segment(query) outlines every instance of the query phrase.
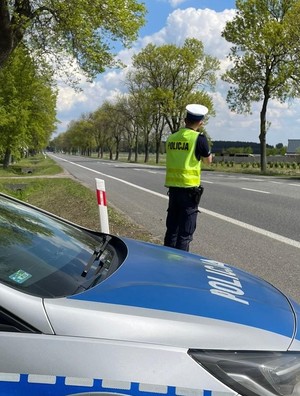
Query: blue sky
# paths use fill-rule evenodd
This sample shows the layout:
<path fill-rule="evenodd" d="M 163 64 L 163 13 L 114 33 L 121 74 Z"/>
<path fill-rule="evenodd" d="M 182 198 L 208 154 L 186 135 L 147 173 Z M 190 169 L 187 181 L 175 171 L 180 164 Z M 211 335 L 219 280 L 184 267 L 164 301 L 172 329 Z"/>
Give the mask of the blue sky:
<path fill-rule="evenodd" d="M 212 9 L 219 12 L 226 9 L 230 9 L 235 8 L 235 0 L 172 0 L 174 1 L 166 0 L 144 0 L 148 11 L 147 18 L 147 23 L 140 33 L 143 35 L 146 34 L 150 34 L 164 27 L 166 21 L 168 16 L 172 10 L 179 9 L 183 10 L 191 7 L 197 9 L 201 8 L 203 9 L 207 8 Z"/>
<path fill-rule="evenodd" d="M 177 9 L 181 9 L 183 10 L 191 7 L 196 9 L 201 8 L 203 9 L 208 8 L 212 9 L 216 11 L 222 11 L 229 8 L 231 9 L 235 7 L 235 0 L 180 0 L 175 0 L 171 1 L 167 0 L 144 0 L 148 11 L 147 18 L 147 24 L 141 29 L 140 34 L 143 35 L 147 35 L 159 30 L 164 27 L 168 16 L 173 10 Z"/>
<path fill-rule="evenodd" d="M 82 79 L 81 92 L 76 92 L 70 87 L 59 84 L 59 93 L 57 110 L 60 123 L 58 127 L 58 133 L 65 131 L 70 121 L 78 119 L 81 114 L 91 112 L 100 107 L 104 100 L 114 100 L 118 94 L 124 92 L 124 81 L 126 73 L 130 68 L 132 55 L 138 52 L 150 42 L 157 45 L 162 45 L 170 43 L 181 45 L 187 37 L 195 37 L 203 42 L 205 52 L 216 57 L 221 61 L 221 74 L 230 66 L 227 56 L 229 52 L 230 46 L 220 35 L 227 21 L 233 18 L 235 14 L 235 0 L 143 0 L 148 10 L 146 25 L 139 31 L 139 37 L 130 50 L 121 50 L 118 54 L 119 58 L 128 66 L 123 70 L 108 70 L 97 78 L 94 83 L 89 83 Z M 261 103 L 254 103 L 252 107 L 252 114 L 245 116 L 236 114 L 230 111 L 226 102 L 226 96 L 229 86 L 219 78 L 217 84 L 215 92 L 211 93 L 216 113 L 216 117 L 210 119 L 207 128 L 212 140 L 226 140 L 259 142 L 259 116 Z M 289 139 L 300 139 L 300 100 L 295 100 L 291 105 L 274 101 L 269 104 L 267 117 L 271 124 L 267 134 L 267 143 L 273 145 L 280 143 L 287 145 Z"/>

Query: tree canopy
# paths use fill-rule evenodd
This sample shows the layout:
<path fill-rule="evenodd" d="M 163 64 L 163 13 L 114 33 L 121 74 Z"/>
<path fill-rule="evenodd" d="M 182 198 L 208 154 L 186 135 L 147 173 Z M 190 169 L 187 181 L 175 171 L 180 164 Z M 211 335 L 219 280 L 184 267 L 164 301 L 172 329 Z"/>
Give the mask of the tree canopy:
<path fill-rule="evenodd" d="M 251 102 L 261 102 L 260 123 L 260 131 L 259 136 L 261 148 L 261 171 L 266 172 L 266 138 L 267 130 L 271 125 L 271 120 L 267 122 L 267 108 L 270 100 L 278 100 L 282 102 L 300 96 L 300 54 L 299 50 L 300 30 L 300 0 L 236 0 L 237 13 L 233 20 L 228 22 L 222 34 L 225 39 L 234 44 L 229 56 L 234 66 L 223 75 L 223 79 L 231 84 L 227 97 L 228 104 L 231 109 L 239 113 L 251 112 Z"/>
<path fill-rule="evenodd" d="M 182 47 L 171 45 L 157 46 L 150 44 L 133 58 L 133 68 L 128 74 L 126 82 L 128 89 L 128 93 L 118 97 L 115 103 L 106 102 L 93 113 L 89 117 L 91 127 L 89 131 L 93 141 L 93 146 L 98 150 L 98 155 L 102 155 L 104 149 L 109 150 L 111 159 L 113 150 L 118 159 L 120 147 L 129 152 L 128 158 L 130 162 L 133 151 L 137 162 L 139 152 L 143 152 L 145 156 L 144 162 L 148 162 L 150 151 L 155 151 L 157 164 L 159 160 L 159 155 L 164 149 L 163 143 L 167 135 L 182 126 L 186 112 L 186 104 L 191 103 L 200 103 L 208 107 L 210 116 L 214 116 L 214 109 L 212 100 L 206 88 L 214 88 L 219 62 L 218 60 L 205 54 L 202 43 L 195 39 L 187 39 Z M 73 122 L 65 133 L 66 140 L 61 136 L 54 140 L 53 145 L 65 151 L 72 152 L 81 152 L 86 150 L 83 146 L 83 139 L 69 138 L 76 129 Z M 82 132 L 84 123 L 79 121 L 74 123 Z"/>
<path fill-rule="evenodd" d="M 156 102 L 156 113 L 159 111 L 163 114 L 171 132 L 175 132 L 179 127 L 183 119 L 185 111 L 185 106 L 189 103 L 201 103 L 209 108 L 211 114 L 213 114 L 213 105 L 211 99 L 204 88 L 209 88 L 213 89 L 216 81 L 216 72 L 219 68 L 219 61 L 213 57 L 205 54 L 202 41 L 192 38 L 186 39 L 182 47 L 171 44 L 161 46 L 157 46 L 150 44 L 133 58 L 134 71 L 128 76 L 134 91 L 140 91 L 151 90 L 152 102 Z"/>
<path fill-rule="evenodd" d="M 112 54 L 114 41 L 118 41 L 127 46 L 136 39 L 139 28 L 144 24 L 145 6 L 137 0 L 38 0 L 1 0 L 0 5 L 0 67 L 2 67 L 13 51 L 22 42 L 31 50 L 35 57 L 45 57 L 55 59 L 58 64 L 65 58 L 75 59 L 82 70 L 91 78 L 104 71 L 106 67 L 116 66 L 117 62 Z"/>
<path fill-rule="evenodd" d="M 42 150 L 47 144 L 56 124 L 56 90 L 53 90 L 51 74 L 44 71 L 40 75 L 26 49 L 20 46 L 13 54 L 7 64 L 0 71 L 0 154 L 4 157 L 3 166 L 8 167 L 10 158 L 13 154 L 16 159 L 29 150 Z"/>

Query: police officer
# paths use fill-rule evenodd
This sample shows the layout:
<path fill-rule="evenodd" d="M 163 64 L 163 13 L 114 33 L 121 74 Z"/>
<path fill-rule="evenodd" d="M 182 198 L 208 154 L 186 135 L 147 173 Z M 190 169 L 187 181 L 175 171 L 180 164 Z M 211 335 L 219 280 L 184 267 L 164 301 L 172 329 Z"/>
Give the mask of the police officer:
<path fill-rule="evenodd" d="M 189 245 L 193 238 L 193 234 L 195 231 L 198 212 L 198 206 L 203 189 L 200 184 L 201 164 L 201 160 L 206 163 L 212 163 L 212 156 L 209 149 L 208 142 L 204 134 L 198 132 L 208 111 L 207 107 L 197 104 L 190 104 L 186 106 L 185 127 L 180 129 L 175 133 L 170 135 L 166 142 L 166 175 L 165 186 L 169 188 L 168 194 L 169 200 L 166 222 L 167 229 L 164 240 L 164 245 L 187 251 L 189 250 Z"/>

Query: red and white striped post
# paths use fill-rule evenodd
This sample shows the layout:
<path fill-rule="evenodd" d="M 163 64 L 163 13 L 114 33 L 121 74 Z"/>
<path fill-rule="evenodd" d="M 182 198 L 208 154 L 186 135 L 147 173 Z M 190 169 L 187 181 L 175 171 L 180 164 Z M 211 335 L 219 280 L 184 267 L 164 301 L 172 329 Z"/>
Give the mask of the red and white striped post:
<path fill-rule="evenodd" d="M 108 217 L 107 202 L 106 197 L 105 184 L 104 180 L 100 179 L 96 179 L 96 186 L 97 200 L 99 209 L 100 223 L 100 231 L 105 233 L 109 233 L 109 224 Z"/>

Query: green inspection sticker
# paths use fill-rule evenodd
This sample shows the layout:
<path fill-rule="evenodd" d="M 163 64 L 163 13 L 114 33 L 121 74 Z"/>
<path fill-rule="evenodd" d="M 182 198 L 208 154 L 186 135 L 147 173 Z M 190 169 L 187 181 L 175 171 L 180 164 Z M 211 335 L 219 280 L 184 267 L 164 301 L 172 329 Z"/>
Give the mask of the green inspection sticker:
<path fill-rule="evenodd" d="M 21 269 L 9 276 L 10 279 L 19 284 L 21 284 L 25 282 L 27 280 L 32 277 L 32 275 Z"/>

